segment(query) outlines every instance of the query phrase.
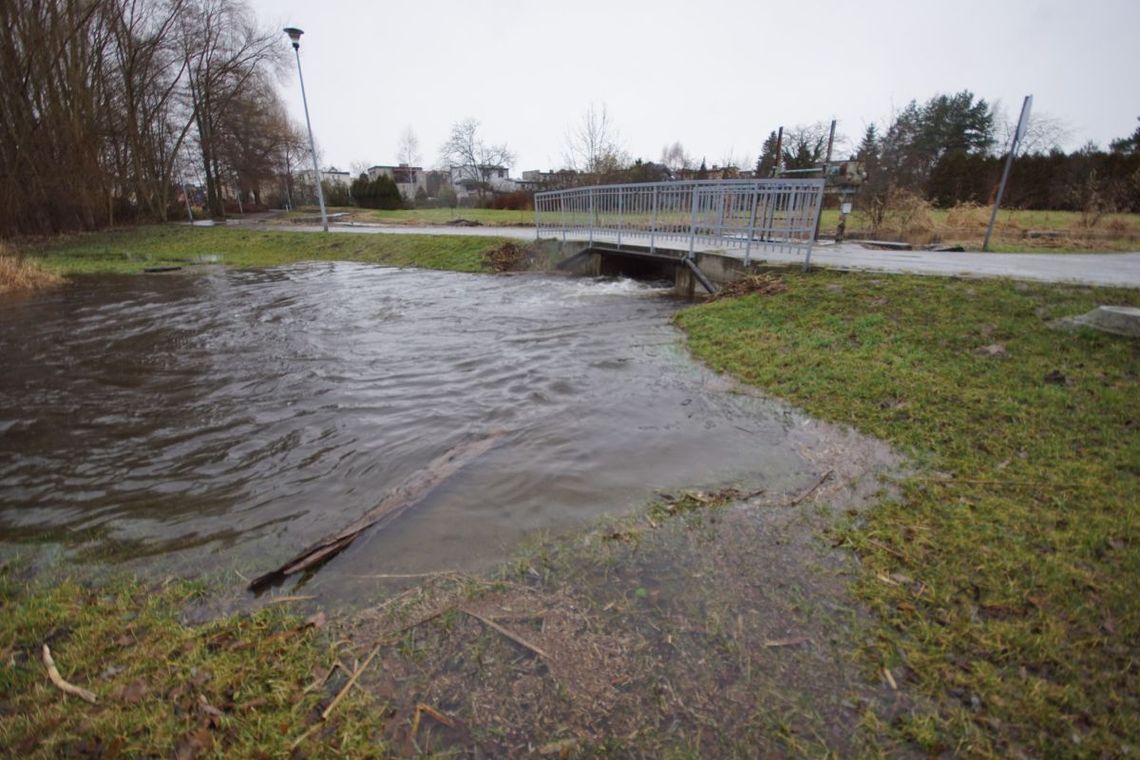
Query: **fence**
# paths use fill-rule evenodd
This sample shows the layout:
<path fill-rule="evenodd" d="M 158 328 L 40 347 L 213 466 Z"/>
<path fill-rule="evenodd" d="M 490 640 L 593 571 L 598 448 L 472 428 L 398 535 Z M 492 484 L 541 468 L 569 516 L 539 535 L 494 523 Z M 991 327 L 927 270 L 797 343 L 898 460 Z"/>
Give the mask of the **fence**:
<path fill-rule="evenodd" d="M 652 254 L 659 248 L 686 251 L 689 258 L 698 250 L 743 249 L 744 264 L 749 264 L 753 250 L 771 250 L 805 255 L 805 267 L 810 264 L 810 254 L 823 193 L 823 179 L 764 179 L 756 180 L 721 180 L 603 185 L 537 193 L 535 197 L 536 225 L 539 237 L 586 240 L 591 244 L 647 244 Z"/>

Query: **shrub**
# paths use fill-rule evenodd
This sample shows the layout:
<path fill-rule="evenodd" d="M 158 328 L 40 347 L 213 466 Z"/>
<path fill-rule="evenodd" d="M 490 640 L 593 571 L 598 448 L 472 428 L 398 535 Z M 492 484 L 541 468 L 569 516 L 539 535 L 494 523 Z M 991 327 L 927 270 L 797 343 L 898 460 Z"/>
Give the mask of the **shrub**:
<path fill-rule="evenodd" d="M 523 190 L 506 193 L 497 193 L 487 199 L 486 208 L 504 210 L 533 210 L 534 206 L 533 192 Z"/>
<path fill-rule="evenodd" d="M 4 245 L 0 243 L 0 293 L 32 291 L 60 284 L 64 280 L 60 276 L 46 269 L 38 263 L 17 255 Z"/>
<path fill-rule="evenodd" d="M 915 192 L 895 188 L 888 192 L 882 201 L 882 205 L 877 216 L 878 226 L 872 229 L 875 235 L 891 236 L 915 244 L 927 243 L 932 239 L 935 228 L 930 202 Z M 877 217 L 871 216 L 874 223 Z"/>

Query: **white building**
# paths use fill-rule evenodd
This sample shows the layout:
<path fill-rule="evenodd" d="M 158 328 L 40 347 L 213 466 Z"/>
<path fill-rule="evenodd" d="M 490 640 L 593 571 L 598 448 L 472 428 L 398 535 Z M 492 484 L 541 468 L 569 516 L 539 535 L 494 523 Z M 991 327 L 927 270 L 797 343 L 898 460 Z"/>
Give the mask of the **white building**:
<path fill-rule="evenodd" d="M 402 163 L 396 166 L 384 165 L 371 166 L 368 170 L 369 179 L 374 180 L 380 176 L 386 176 L 393 179 L 404 200 L 413 201 L 417 193 L 422 188 L 426 194 L 427 190 L 426 175 L 422 167 L 412 166 Z"/>
<path fill-rule="evenodd" d="M 509 177 L 509 168 L 500 166 L 489 166 L 477 167 L 469 165 L 459 166 L 453 165 L 449 167 L 451 182 L 456 191 L 457 197 L 461 199 L 474 195 L 478 195 L 479 186 L 485 183 L 489 191 L 502 193 L 515 191 L 521 189 L 519 182 Z"/>
<path fill-rule="evenodd" d="M 351 184 L 352 179 L 349 172 L 339 170 L 334 167 L 329 167 L 320 171 L 322 181 L 333 185 L 342 186 L 347 190 Z M 314 174 L 312 169 L 304 169 L 296 172 L 297 181 L 300 183 L 310 187 L 315 187 L 314 178 Z"/>

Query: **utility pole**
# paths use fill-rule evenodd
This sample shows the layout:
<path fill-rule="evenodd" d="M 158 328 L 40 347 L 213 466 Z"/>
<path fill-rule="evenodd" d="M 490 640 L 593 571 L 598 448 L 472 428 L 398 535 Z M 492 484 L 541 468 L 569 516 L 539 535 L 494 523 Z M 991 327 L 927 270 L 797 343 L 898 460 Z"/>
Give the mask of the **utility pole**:
<path fill-rule="evenodd" d="M 775 161 L 771 173 L 771 177 L 777 177 L 780 173 L 780 168 L 782 161 L 782 148 L 783 126 L 779 126 L 778 130 Z"/>
<path fill-rule="evenodd" d="M 1011 141 L 1009 151 L 1000 182 L 998 191 L 982 248 L 983 252 L 988 252 L 991 237 L 1012 165 L 1016 150 L 1026 130 L 1033 99 L 1033 95 L 1027 95 L 1024 100 L 1017 127 Z"/>

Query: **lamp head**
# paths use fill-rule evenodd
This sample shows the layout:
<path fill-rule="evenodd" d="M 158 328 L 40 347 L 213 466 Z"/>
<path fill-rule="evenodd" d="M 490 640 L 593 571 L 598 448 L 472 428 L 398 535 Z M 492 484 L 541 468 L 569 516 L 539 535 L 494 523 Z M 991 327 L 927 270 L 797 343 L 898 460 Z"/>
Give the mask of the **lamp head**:
<path fill-rule="evenodd" d="M 293 49 L 299 49 L 300 39 L 303 33 L 303 30 L 293 27 L 284 28 L 284 31 L 289 37 L 292 42 Z"/>

